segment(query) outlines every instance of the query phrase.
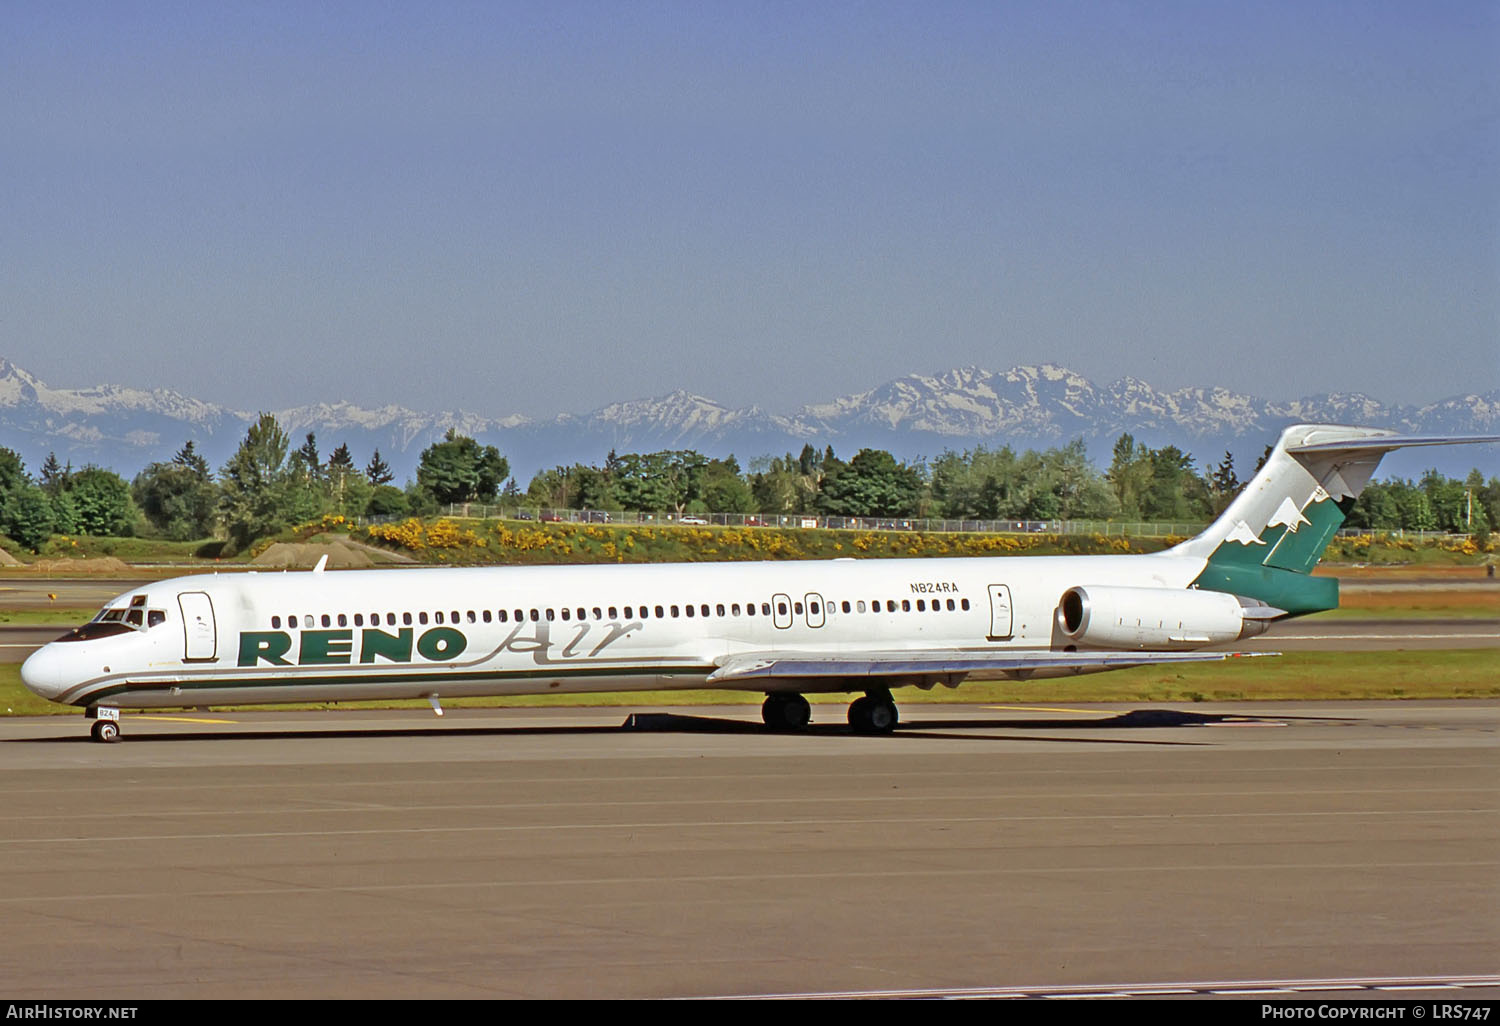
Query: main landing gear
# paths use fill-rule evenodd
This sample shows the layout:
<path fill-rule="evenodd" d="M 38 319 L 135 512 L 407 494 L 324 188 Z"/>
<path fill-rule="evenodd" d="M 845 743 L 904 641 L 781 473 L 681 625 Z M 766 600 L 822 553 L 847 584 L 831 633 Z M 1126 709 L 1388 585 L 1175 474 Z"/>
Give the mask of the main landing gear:
<path fill-rule="evenodd" d="M 86 709 L 85 718 L 93 721 L 90 730 L 92 741 L 103 743 L 117 743 L 120 739 L 119 710 L 115 708 L 90 706 Z"/>
<path fill-rule="evenodd" d="M 772 693 L 767 696 L 762 708 L 762 717 L 766 726 L 774 730 L 796 730 L 806 727 L 810 720 L 810 704 L 802 695 L 795 693 Z"/>
<path fill-rule="evenodd" d="M 880 734 L 893 732 L 899 721 L 898 710 L 888 690 L 880 688 L 871 690 L 851 703 L 848 712 L 848 721 L 855 732 L 862 734 Z M 772 730 L 789 731 L 805 728 L 810 721 L 810 706 L 802 694 L 788 693 L 769 693 L 762 707 L 763 722 Z"/>
<path fill-rule="evenodd" d="M 899 712 L 888 690 L 884 689 L 873 689 L 864 696 L 851 703 L 848 712 L 849 723 L 856 733 L 869 734 L 891 733 L 899 722 Z"/>

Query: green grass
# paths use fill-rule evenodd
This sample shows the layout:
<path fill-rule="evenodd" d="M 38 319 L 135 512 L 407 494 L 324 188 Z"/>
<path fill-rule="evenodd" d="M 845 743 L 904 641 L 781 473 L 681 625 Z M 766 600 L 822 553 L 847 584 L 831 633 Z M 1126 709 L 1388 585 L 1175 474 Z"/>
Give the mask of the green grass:
<path fill-rule="evenodd" d="M 898 704 L 944 703 L 1193 702 L 1331 700 L 1452 699 L 1500 697 L 1500 650 L 1479 649 L 1365 652 L 1358 653 L 1316 652 L 1185 666 L 1146 667 L 1094 675 L 1019 683 L 1015 682 L 972 680 L 955 689 L 939 688 L 926 692 L 910 687 L 894 692 Z M 699 690 L 447 700 L 447 707 L 632 707 L 759 704 L 758 693 Z M 20 685 L 17 665 L 0 666 L 0 714 L 25 715 L 78 712 L 39 699 Z M 424 701 L 302 705 L 279 708 L 426 708 Z M 814 704 L 846 705 L 850 698 L 843 695 L 809 695 Z"/>

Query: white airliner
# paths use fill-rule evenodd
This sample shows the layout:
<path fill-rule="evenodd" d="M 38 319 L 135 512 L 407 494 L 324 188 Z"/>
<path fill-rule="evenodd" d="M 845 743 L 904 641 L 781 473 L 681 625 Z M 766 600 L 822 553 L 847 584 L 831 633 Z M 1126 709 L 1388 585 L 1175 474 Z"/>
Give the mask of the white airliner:
<path fill-rule="evenodd" d="M 1384 453 L 1403 446 L 1498 441 L 1500 437 L 1411 437 L 1377 429 L 1301 424 L 1286 430 L 1261 471 L 1207 531 L 1167 551 L 1148 555 L 820 561 L 353 571 L 213 574 L 147 584 L 110 602 L 93 620 L 35 652 L 20 669 L 25 686 L 48 700 L 86 707 L 96 741 L 118 740 L 120 709 L 410 698 L 442 699 L 475 696 L 709 688 L 764 692 L 763 719 L 772 728 L 796 729 L 810 722 L 809 693 L 859 693 L 847 715 L 856 732 L 889 732 L 899 719 L 890 691 L 898 686 L 955 686 L 975 671 L 1013 679 L 1071 675 L 1146 664 L 1222 659 L 1234 653 L 1198 651 L 1262 633 L 1273 620 L 1337 607 L 1338 581 L 1309 574 Z"/>

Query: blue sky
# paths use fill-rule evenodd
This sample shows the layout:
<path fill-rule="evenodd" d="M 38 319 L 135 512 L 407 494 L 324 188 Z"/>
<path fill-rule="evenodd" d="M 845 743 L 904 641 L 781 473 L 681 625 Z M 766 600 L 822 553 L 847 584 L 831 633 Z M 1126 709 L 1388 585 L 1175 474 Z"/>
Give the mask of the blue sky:
<path fill-rule="evenodd" d="M 167 387 L 246 410 L 329 400 L 541 416 L 680 389 L 781 412 L 910 373 L 1057 361 L 1102 383 L 1130 373 L 1163 388 L 1215 384 L 1278 399 L 1342 389 L 1403 403 L 1500 388 L 1500 9 L 1490 3 L 456 3 L 8 4 L 0 18 L 0 224 L 0 353 L 54 385 Z"/>

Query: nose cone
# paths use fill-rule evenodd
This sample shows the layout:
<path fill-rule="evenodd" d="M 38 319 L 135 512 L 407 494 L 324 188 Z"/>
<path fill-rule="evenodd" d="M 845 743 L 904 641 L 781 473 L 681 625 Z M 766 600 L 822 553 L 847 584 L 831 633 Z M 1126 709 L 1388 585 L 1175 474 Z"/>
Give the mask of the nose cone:
<path fill-rule="evenodd" d="M 59 651 L 59 646 L 54 643 L 43 646 L 26 659 L 20 669 L 21 680 L 27 688 L 42 698 L 54 701 L 60 693 L 75 682 L 68 670 L 69 659 L 66 652 Z"/>

